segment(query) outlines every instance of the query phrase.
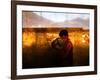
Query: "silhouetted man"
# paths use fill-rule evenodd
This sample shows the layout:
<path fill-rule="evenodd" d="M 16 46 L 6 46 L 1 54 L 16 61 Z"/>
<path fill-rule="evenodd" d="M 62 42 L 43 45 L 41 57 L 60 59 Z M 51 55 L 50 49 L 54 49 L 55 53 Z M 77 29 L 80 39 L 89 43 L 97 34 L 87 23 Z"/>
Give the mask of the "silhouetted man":
<path fill-rule="evenodd" d="M 61 30 L 59 34 L 59 38 L 56 38 L 52 43 L 52 48 L 56 50 L 57 51 L 57 55 L 58 59 L 57 57 L 58 61 L 59 66 L 72 66 L 73 64 L 73 47 L 72 43 L 69 38 L 68 33 L 68 31 L 66 30 Z"/>

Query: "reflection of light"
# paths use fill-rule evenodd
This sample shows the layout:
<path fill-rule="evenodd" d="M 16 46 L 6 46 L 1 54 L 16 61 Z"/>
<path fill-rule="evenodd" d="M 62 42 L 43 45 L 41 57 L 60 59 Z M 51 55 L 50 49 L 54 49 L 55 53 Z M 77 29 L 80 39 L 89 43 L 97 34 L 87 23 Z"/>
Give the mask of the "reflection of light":
<path fill-rule="evenodd" d="M 89 38 L 88 34 L 83 34 L 82 37 L 82 42 L 84 43 L 88 43 Z"/>
<path fill-rule="evenodd" d="M 82 35 L 83 39 L 86 35 Z"/>
<path fill-rule="evenodd" d="M 43 26 L 39 25 L 36 27 L 40 28 Z"/>
<path fill-rule="evenodd" d="M 85 43 L 86 42 L 83 38 L 82 42 Z"/>
<path fill-rule="evenodd" d="M 50 42 L 51 41 L 59 36 L 58 35 L 57 33 L 47 33 L 46 36 L 47 34 L 47 38 Z"/>
<path fill-rule="evenodd" d="M 39 25 L 35 27 L 37 28 L 46 28 L 46 26 L 44 25 L 39 24 Z"/>
<path fill-rule="evenodd" d="M 23 47 L 29 47 L 35 42 L 34 33 L 32 32 L 23 32 L 23 36 L 22 34 L 23 40 L 22 39 L 23 42 Z"/>
<path fill-rule="evenodd" d="M 50 37 L 53 35 L 49 33 L 48 34 L 47 32 L 47 36 Z"/>

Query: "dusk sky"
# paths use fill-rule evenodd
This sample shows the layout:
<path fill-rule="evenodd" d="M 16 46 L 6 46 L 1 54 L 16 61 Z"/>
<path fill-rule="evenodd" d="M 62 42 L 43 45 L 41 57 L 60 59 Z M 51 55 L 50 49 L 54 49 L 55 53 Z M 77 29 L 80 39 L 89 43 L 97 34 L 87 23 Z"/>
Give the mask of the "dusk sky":
<path fill-rule="evenodd" d="M 85 19 L 89 19 L 89 14 L 86 14 L 82 13 L 84 14 L 76 13 L 61 13 L 47 12 L 34 12 L 32 13 L 36 13 L 36 14 L 45 18 L 51 20 L 55 22 L 64 22 L 66 20 L 70 21 L 71 20 L 78 18 Z"/>
<path fill-rule="evenodd" d="M 80 28 L 89 29 L 89 17 L 90 15 L 89 14 L 81 13 L 73 13 L 61 12 L 63 13 L 57 12 L 40 12 L 42 11 L 38 12 L 33 12 L 35 11 L 31 12 L 25 11 L 23 13 L 23 27 L 26 28 L 24 27 L 30 28 L 39 27 L 43 26 L 42 27 L 48 26 L 46 27 L 64 27 L 68 28 L 66 27 L 75 28 Z"/>

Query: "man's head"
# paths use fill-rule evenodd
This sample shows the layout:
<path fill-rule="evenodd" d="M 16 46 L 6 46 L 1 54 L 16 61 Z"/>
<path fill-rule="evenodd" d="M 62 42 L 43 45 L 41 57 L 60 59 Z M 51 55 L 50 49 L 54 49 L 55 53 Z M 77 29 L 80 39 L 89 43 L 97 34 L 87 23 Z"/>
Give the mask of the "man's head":
<path fill-rule="evenodd" d="M 63 38 L 68 37 L 68 31 L 66 30 L 61 30 L 59 34 L 60 37 Z"/>

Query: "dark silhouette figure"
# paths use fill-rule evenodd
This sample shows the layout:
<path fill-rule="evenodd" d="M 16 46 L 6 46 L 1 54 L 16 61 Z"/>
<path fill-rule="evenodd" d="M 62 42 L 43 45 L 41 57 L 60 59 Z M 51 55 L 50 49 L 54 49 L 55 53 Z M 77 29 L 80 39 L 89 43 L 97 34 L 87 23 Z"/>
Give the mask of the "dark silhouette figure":
<path fill-rule="evenodd" d="M 56 61 L 56 65 L 61 66 L 72 66 L 73 64 L 73 47 L 72 43 L 69 38 L 68 33 L 68 31 L 66 30 L 61 30 L 59 34 L 59 37 L 54 40 L 53 39 L 52 46 L 52 47 L 55 51 L 56 55 L 55 59 Z"/>

